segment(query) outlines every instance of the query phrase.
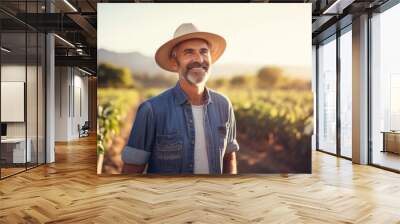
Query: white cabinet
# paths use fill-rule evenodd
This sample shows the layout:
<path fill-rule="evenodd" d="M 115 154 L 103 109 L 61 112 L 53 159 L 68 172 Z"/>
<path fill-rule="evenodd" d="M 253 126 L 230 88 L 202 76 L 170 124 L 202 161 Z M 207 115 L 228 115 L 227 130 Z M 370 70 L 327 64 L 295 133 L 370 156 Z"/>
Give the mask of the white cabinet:
<path fill-rule="evenodd" d="M 30 138 L 29 137 L 25 143 L 25 138 L 6 138 L 8 139 L 3 139 L 1 140 L 1 144 L 7 147 L 11 147 L 12 149 L 12 163 L 20 163 L 31 162 L 32 160 L 32 154 L 31 152 L 32 142 Z M 25 144 L 27 143 L 26 152 L 25 149 Z"/>

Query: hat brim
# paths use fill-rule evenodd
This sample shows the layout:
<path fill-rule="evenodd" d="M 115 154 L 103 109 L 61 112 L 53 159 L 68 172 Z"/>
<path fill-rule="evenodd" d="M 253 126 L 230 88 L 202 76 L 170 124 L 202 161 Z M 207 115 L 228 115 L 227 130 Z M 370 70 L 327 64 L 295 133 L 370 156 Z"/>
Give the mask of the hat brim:
<path fill-rule="evenodd" d="M 209 44 L 210 49 L 211 63 L 215 63 L 225 50 L 226 46 L 226 42 L 224 38 L 216 34 L 211 33 L 207 32 L 194 32 L 184 35 L 180 36 L 169 41 L 164 44 L 156 51 L 155 58 L 156 61 L 159 66 L 164 69 L 171 72 L 178 72 L 175 68 L 175 63 L 170 57 L 171 52 L 174 46 L 183 41 L 191 39 L 202 39 L 206 40 Z"/>

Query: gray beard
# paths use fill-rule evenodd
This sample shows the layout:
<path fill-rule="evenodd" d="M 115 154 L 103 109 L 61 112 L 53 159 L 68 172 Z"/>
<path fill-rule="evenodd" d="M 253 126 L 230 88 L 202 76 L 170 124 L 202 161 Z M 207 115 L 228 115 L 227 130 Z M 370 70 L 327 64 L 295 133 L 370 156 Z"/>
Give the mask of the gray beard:
<path fill-rule="evenodd" d="M 209 73 L 210 69 L 209 68 L 207 72 L 205 72 L 205 73 L 202 80 L 201 81 L 197 81 L 197 79 L 192 75 L 188 72 L 185 72 L 183 75 L 183 76 L 187 82 L 191 85 L 197 85 L 207 81 L 207 77 Z"/>
<path fill-rule="evenodd" d="M 189 82 L 187 83 L 191 83 L 189 84 L 194 85 L 198 83 L 196 82 L 197 80 L 192 76 L 188 74 L 189 75 L 185 76 L 187 81 Z"/>

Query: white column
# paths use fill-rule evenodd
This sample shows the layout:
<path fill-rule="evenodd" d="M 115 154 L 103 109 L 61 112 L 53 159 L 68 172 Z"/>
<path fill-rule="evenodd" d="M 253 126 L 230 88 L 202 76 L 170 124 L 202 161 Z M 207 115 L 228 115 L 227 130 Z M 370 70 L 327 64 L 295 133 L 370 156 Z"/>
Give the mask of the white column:
<path fill-rule="evenodd" d="M 55 68 L 55 55 L 54 50 L 55 46 L 54 41 L 54 34 L 47 34 L 46 39 L 46 57 L 47 65 L 46 70 L 47 68 L 46 75 L 47 73 L 46 80 L 46 88 L 47 86 L 46 93 L 46 99 L 47 103 L 46 112 L 47 117 L 46 118 L 46 141 L 47 145 L 46 152 L 46 163 L 51 163 L 55 161 L 54 135 L 55 133 Z"/>
<path fill-rule="evenodd" d="M 55 45 L 54 34 L 50 33 L 46 35 L 46 163 L 50 163 L 55 162 L 55 146 L 54 142 L 55 128 Z M 54 12 L 54 7 L 51 1 L 46 1 L 47 12 Z"/>
<path fill-rule="evenodd" d="M 361 164 L 368 164 L 368 38 L 368 16 L 365 14 L 354 19 L 352 25 L 352 65 L 353 63 L 352 70 L 353 75 L 352 82 L 352 93 L 353 97 L 352 102 L 352 159 L 354 163 Z"/>

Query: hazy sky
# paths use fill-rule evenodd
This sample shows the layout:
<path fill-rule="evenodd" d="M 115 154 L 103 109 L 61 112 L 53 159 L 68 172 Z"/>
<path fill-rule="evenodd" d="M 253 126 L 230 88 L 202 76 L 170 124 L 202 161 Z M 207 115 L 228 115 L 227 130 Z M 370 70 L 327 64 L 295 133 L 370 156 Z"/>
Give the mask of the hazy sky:
<path fill-rule="evenodd" d="M 224 37 L 227 42 L 227 48 L 217 63 L 266 64 L 305 66 L 311 66 L 311 4 L 293 4 L 235 3 L 231 4 L 225 3 L 218 4 L 214 3 L 207 4 L 203 3 L 164 3 L 160 4 L 154 3 L 98 3 L 98 47 L 118 52 L 129 52 L 138 51 L 145 55 L 153 57 L 159 46 L 171 39 L 175 30 L 180 24 L 190 22 L 195 24 L 198 28 L 207 32 L 214 32 Z"/>

